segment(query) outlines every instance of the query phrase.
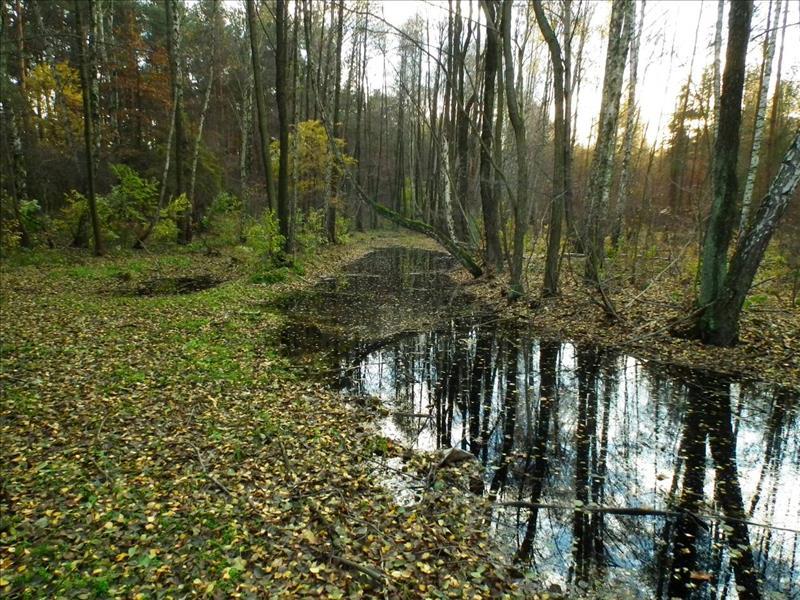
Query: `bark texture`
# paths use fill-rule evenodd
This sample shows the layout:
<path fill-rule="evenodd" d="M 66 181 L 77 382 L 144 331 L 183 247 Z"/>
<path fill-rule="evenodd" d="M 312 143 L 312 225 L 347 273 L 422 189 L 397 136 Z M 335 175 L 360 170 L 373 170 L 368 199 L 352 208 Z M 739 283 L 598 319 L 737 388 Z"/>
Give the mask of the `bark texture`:
<path fill-rule="evenodd" d="M 737 184 L 736 167 L 738 155 L 746 55 L 749 36 L 753 5 L 751 0 L 732 3 L 730 8 L 728 41 L 720 102 L 718 133 L 714 148 L 712 176 L 712 187 L 713 191 L 712 206 L 704 241 L 700 271 L 700 290 L 697 302 L 702 311 L 698 323 L 698 332 L 701 338 L 708 339 L 717 328 L 714 311 L 707 309 L 719 296 L 727 270 L 727 254 L 736 221 Z"/>

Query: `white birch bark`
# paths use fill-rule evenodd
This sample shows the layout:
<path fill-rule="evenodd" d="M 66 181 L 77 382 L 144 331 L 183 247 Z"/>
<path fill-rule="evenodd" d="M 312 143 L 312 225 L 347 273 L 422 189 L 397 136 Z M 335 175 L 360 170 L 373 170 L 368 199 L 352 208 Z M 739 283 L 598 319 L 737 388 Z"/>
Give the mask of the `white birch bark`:
<path fill-rule="evenodd" d="M 719 119 L 719 109 L 721 90 L 721 58 L 724 5 L 725 0 L 718 0 L 717 17 L 715 29 L 714 48 L 713 79 L 714 105 L 714 124 L 715 140 Z"/>
<path fill-rule="evenodd" d="M 767 23 L 768 30 L 766 34 L 767 38 L 764 50 L 764 64 L 754 128 L 753 142 L 743 195 L 740 223 L 739 227 L 742 233 L 746 228 L 750 217 L 750 209 L 755 181 L 757 175 L 764 129 L 767 101 L 769 94 L 772 66 L 778 29 L 779 19 L 781 11 L 781 0 L 777 0 L 772 21 Z"/>
<path fill-rule="evenodd" d="M 638 23 L 631 40 L 629 81 L 628 86 L 627 109 L 623 146 L 623 155 L 616 209 L 616 220 L 614 228 L 614 234 L 615 244 L 618 239 L 622 226 L 626 209 L 629 183 L 630 179 L 630 165 L 632 154 L 633 135 L 636 124 L 636 90 L 638 74 L 638 55 L 640 39 L 643 26 L 645 7 L 645 0 L 642 0 L 641 9 Z M 632 9 L 634 18 L 636 9 L 635 3 Z"/>
<path fill-rule="evenodd" d="M 609 39 L 605 67 L 598 133 L 587 192 L 587 203 L 589 207 L 588 237 L 587 235 L 588 253 L 586 268 L 587 279 L 599 284 L 600 273 L 604 260 L 604 242 L 609 192 L 610 187 L 622 84 L 631 32 L 633 28 L 632 20 L 630 16 L 632 0 L 614 0 L 609 29 Z"/>

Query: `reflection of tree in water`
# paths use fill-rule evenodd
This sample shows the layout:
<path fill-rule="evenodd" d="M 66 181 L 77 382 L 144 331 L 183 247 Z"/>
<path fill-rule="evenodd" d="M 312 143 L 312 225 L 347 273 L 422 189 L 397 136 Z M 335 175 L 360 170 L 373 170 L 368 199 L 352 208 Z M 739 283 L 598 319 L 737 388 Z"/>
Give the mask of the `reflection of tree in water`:
<path fill-rule="evenodd" d="M 759 597 L 758 571 L 767 583 L 773 576 L 786 577 L 795 564 L 790 538 L 767 529 L 755 529 L 756 549 L 749 544 L 753 534 L 743 522 L 691 517 L 688 513 L 714 513 L 729 517 L 768 521 L 786 493 L 780 479 L 788 458 L 796 455 L 797 418 L 792 395 L 745 389 L 732 399 L 726 380 L 695 374 L 667 374 L 612 352 L 552 342 L 534 344 L 478 322 L 457 321 L 441 332 L 406 337 L 371 355 L 380 361 L 386 401 L 397 413 L 390 419 L 407 440 L 420 439 L 420 429 L 427 427 L 431 448 L 458 445 L 475 453 L 487 466 L 487 488 L 492 500 L 523 500 L 535 507 L 517 512 L 519 533 L 514 552 L 518 562 L 535 564 L 538 570 L 563 569 L 565 580 L 592 582 L 620 574 L 620 567 L 651 581 L 652 594 L 657 597 L 707 597 L 714 590 L 723 595 L 739 586 L 739 597 Z M 740 406 L 739 435 L 746 438 L 746 466 L 753 482 L 746 503 L 739 481 L 732 405 Z M 594 506 L 653 507 L 683 512 L 679 517 L 621 515 L 592 510 Z M 590 510 L 540 509 L 539 504 L 569 506 L 576 500 Z M 715 494 L 703 493 L 710 465 L 714 468 Z M 753 433 L 760 431 L 764 446 L 756 448 Z M 430 414 L 429 421 L 407 415 Z M 764 409 L 764 396 L 772 402 Z"/>
<path fill-rule="evenodd" d="M 755 597 L 762 593 L 800 589 L 800 542 L 794 532 L 746 525 L 730 516 L 793 529 L 799 520 L 800 501 L 791 486 L 800 473 L 800 429 L 797 393 L 757 385 L 731 384 L 721 378 L 644 362 L 609 351 L 567 343 L 530 340 L 516 328 L 470 317 L 446 319 L 433 332 L 398 334 L 396 324 L 411 314 L 454 310 L 446 275 L 424 271 L 443 267 L 431 253 L 412 256 L 396 252 L 368 257 L 343 281 L 326 284 L 345 294 L 348 302 L 333 303 L 337 310 L 346 305 L 349 315 L 330 317 L 352 327 L 355 341 L 361 328 L 393 332 L 380 341 L 347 343 L 344 350 L 324 340 L 323 347 L 343 362 L 342 387 L 355 393 L 378 396 L 393 414 L 384 421 L 384 432 L 407 446 L 428 450 L 457 446 L 475 453 L 486 467 L 487 492 L 499 502 L 526 502 L 526 507 L 496 509 L 498 535 L 520 563 L 533 567 L 543 580 L 558 582 L 615 582 L 646 597 L 732 598 Z M 595 506 L 683 512 L 677 517 L 612 514 L 594 510 Z M 580 500 L 589 510 L 574 510 L 574 500 Z M 719 517 L 690 518 L 688 512 Z M 800 600 L 800 590 L 787 596 Z M 404 308 L 394 311 L 399 297 Z"/>
<path fill-rule="evenodd" d="M 647 575 L 657 597 L 707 597 L 715 588 L 719 595 L 738 586 L 740 597 L 759 597 L 758 571 L 766 581 L 776 574 L 785 577 L 797 560 L 788 554 L 792 547 L 787 535 L 774 536 L 771 530 L 756 529 L 754 550 L 749 543 L 753 534 L 742 522 L 692 518 L 688 513 L 716 513 L 724 516 L 768 521 L 785 489 L 779 480 L 793 448 L 789 442 L 798 431 L 794 398 L 784 392 L 766 395 L 772 403 L 763 409 L 764 391 L 744 392 L 732 399 L 726 380 L 696 374 L 673 377 L 611 352 L 550 342 L 531 344 L 479 323 L 461 321 L 442 331 L 403 339 L 378 352 L 391 406 L 398 412 L 391 420 L 407 439 L 416 439 L 427 422 L 432 447 L 463 446 L 487 463 L 487 489 L 494 500 L 522 499 L 535 507 L 519 512 L 519 536 L 515 550 L 516 560 L 549 570 L 557 567 L 558 559 L 571 581 L 595 582 L 618 572 L 620 567 Z M 745 435 L 752 492 L 745 501 L 739 481 L 732 405 L 759 406 L 762 412 L 739 411 L 739 435 Z M 676 518 L 619 515 L 591 509 L 595 506 L 654 507 L 683 512 Z M 548 510 L 546 522 L 539 504 L 569 506 L 576 500 L 591 510 Z M 715 493 L 708 497 L 703 492 L 709 466 L 714 468 Z M 753 432 L 762 432 L 764 448 L 754 448 Z M 405 415 L 430 413 L 428 422 Z M 765 459 L 755 464 L 755 451 Z M 545 550 L 553 542 L 562 549 Z"/>

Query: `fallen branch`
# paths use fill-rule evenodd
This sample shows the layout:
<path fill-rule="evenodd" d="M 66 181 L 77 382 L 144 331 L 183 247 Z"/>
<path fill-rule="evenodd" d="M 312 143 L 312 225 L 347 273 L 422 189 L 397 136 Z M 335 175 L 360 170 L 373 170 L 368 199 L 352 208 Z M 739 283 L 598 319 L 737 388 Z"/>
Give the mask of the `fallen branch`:
<path fill-rule="evenodd" d="M 800 529 L 787 528 L 714 513 L 696 513 L 688 511 L 673 511 L 648 508 L 628 507 L 588 506 L 584 505 L 579 507 L 574 506 L 533 503 L 522 501 L 510 501 L 496 504 L 499 506 L 520 508 L 539 509 L 571 510 L 585 512 L 589 512 L 627 516 L 658 516 L 675 517 L 685 515 L 691 516 L 701 521 L 704 519 L 720 521 L 741 523 L 747 525 L 792 533 L 800 534 Z"/>

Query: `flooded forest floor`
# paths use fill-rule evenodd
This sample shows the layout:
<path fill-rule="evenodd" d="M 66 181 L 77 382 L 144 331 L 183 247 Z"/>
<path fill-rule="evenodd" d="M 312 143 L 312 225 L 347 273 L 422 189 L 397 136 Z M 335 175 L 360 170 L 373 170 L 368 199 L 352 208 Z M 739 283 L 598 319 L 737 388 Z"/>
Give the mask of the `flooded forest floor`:
<path fill-rule="evenodd" d="M 742 345 L 722 350 L 670 339 L 666 324 L 690 305 L 669 286 L 620 291 L 614 299 L 623 320 L 611 324 L 568 275 L 564 297 L 540 304 L 506 302 L 502 280 L 471 281 L 429 240 L 384 233 L 325 250 L 284 283 L 252 284 L 243 263 L 226 254 L 133 255 L 95 259 L 79 256 L 2 267 L 0 458 L 0 591 L 13 597 L 154 597 L 197 594 L 213 597 L 487 597 L 576 590 L 608 597 L 682 596 L 662 574 L 678 560 L 688 589 L 712 585 L 728 591 L 730 581 L 778 596 L 798 582 L 798 501 L 787 486 L 800 475 L 797 406 L 800 372 L 797 314 L 750 311 L 745 317 Z M 692 502 L 680 509 L 702 517 L 705 529 L 692 532 L 701 548 L 680 541 L 694 523 L 671 520 L 676 502 Z M 649 520 L 578 509 L 585 505 L 653 510 Z M 737 485 L 713 499 L 702 490 L 715 471 Z M 451 446 L 469 451 L 479 459 L 446 466 L 440 451 Z M 730 514 L 759 527 L 728 527 Z M 782 530 L 758 528 L 775 522 Z M 736 465 L 737 435 L 742 459 Z"/>

